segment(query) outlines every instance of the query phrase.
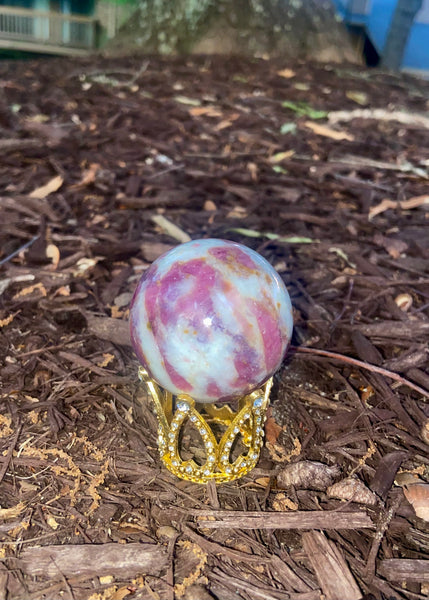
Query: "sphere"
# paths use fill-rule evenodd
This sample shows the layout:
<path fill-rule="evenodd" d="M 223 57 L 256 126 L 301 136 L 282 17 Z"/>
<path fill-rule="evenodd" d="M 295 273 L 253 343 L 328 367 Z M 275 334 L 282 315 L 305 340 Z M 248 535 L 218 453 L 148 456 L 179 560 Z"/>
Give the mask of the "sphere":
<path fill-rule="evenodd" d="M 156 260 L 143 275 L 134 294 L 130 311 L 131 340 L 139 361 L 158 384 L 173 394 L 188 394 L 198 402 L 215 402 L 231 400 L 245 395 L 261 386 L 280 367 L 290 340 L 293 326 L 291 302 L 284 283 L 271 265 L 256 252 L 238 243 L 215 239 L 202 239 L 179 245 Z"/>

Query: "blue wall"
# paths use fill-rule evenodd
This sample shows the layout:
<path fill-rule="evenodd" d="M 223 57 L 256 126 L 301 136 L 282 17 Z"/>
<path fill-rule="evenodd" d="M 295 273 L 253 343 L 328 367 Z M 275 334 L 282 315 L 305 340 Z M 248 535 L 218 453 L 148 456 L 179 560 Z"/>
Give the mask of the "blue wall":
<path fill-rule="evenodd" d="M 362 25 L 365 29 L 368 36 L 379 54 L 382 55 L 391 21 L 396 5 L 396 0 L 369 0 L 367 14 L 361 11 L 355 11 L 350 0 L 332 0 L 338 12 L 347 24 L 354 25 Z M 402 66 L 406 68 L 429 70 L 429 1 L 425 0 L 424 7 L 416 17 L 405 51 Z M 363 4 L 359 2 L 361 9 Z"/>

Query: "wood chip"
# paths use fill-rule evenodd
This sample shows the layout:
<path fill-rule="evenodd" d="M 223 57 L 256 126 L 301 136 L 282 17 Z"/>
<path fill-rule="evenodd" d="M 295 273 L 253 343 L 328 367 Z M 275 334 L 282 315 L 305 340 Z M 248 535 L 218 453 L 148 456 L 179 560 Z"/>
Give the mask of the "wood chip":
<path fill-rule="evenodd" d="M 211 529 L 310 529 L 358 529 L 375 528 L 367 512 L 359 511 L 351 512 L 313 511 L 287 512 L 283 513 L 227 511 L 194 511 L 194 515 L 200 527 Z"/>
<path fill-rule="evenodd" d="M 29 575 L 58 579 L 62 576 L 70 577 L 85 575 L 89 577 L 107 575 L 126 577 L 132 577 L 139 574 L 158 576 L 166 565 L 167 561 L 167 555 L 165 549 L 160 545 L 140 543 L 121 544 L 115 543 L 108 543 L 104 544 L 56 545 L 26 548 L 19 559 L 20 568 Z"/>
<path fill-rule="evenodd" d="M 318 531 L 305 532 L 302 537 L 304 549 L 316 574 L 316 576 L 326 600 L 361 600 L 362 594 L 347 564 L 343 555 L 335 544 L 327 539 L 323 533 Z"/>

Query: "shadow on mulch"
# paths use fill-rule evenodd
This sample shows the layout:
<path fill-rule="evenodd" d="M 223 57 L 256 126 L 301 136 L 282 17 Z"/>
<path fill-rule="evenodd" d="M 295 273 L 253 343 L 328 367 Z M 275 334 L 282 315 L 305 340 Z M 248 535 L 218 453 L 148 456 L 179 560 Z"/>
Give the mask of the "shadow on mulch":
<path fill-rule="evenodd" d="M 137 58 L 6 62 L 0 64 L 1 299 L 0 530 L 1 540 L 0 597 L 14 599 L 71 597 L 77 599 L 172 598 L 295 600 L 380 598 L 424 599 L 429 591 L 428 465 L 429 419 L 429 242 L 428 195 L 429 137 L 428 82 L 353 67 L 209 58 L 169 59 Z M 294 346 L 276 380 L 261 460 L 250 476 L 214 489 L 179 481 L 161 468 L 156 447 L 156 420 L 137 381 L 137 362 L 130 348 L 127 329 L 128 305 L 140 275 L 156 257 L 179 242 L 177 238 L 222 237 L 244 243 L 261 253 L 281 274 L 291 295 L 295 313 Z"/>

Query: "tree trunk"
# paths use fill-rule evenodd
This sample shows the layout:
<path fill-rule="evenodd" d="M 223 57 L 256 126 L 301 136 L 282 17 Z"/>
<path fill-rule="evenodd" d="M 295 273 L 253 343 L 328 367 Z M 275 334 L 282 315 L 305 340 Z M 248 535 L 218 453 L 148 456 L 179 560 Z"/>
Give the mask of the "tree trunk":
<path fill-rule="evenodd" d="M 110 49 L 132 50 L 138 48 L 147 53 L 178 54 L 194 53 L 211 54 L 227 53 L 252 56 L 263 55 L 302 58 L 315 58 L 320 60 L 338 62 L 344 61 L 355 62 L 359 61 L 351 45 L 346 31 L 336 17 L 331 0 L 198 0 L 140 0 L 135 14 L 119 32 Z"/>
<path fill-rule="evenodd" d="M 399 70 L 402 64 L 403 57 L 408 39 L 415 17 L 422 6 L 422 0 L 398 0 L 392 19 L 383 53 L 382 64 L 386 68 L 394 70 Z"/>

